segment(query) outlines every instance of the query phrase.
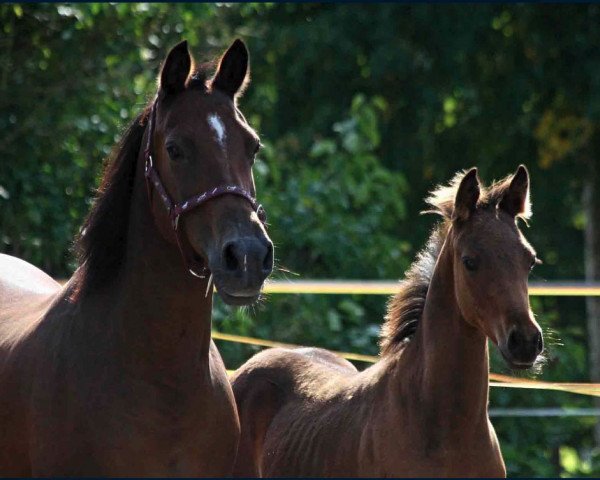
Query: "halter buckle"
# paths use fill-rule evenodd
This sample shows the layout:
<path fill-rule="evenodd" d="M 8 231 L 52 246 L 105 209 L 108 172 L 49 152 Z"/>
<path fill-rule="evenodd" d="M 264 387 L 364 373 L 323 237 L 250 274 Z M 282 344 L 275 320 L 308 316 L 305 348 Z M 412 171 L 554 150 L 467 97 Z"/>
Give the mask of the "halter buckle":
<path fill-rule="evenodd" d="M 153 159 L 151 154 L 149 153 L 148 153 L 146 158 L 145 167 L 145 172 L 146 176 L 148 176 L 150 171 L 153 167 Z"/>

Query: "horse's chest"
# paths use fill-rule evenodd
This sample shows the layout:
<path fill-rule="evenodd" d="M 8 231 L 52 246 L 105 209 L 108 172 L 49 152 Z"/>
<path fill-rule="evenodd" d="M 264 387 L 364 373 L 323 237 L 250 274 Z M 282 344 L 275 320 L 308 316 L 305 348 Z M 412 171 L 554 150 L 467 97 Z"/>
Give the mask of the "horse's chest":
<path fill-rule="evenodd" d="M 173 398 L 170 404 L 159 398 L 152 399 L 139 403 L 137 411 L 130 411 L 122 417 L 123 429 L 113 422 L 112 427 L 113 434 L 111 442 L 118 444 L 118 449 L 112 450 L 118 455 L 120 464 L 129 463 L 132 472 L 183 476 L 212 475 L 221 475 L 230 473 L 234 459 L 239 433 L 235 408 L 219 390 L 203 388 L 193 392 L 182 393 L 178 399 Z"/>
<path fill-rule="evenodd" d="M 160 382 L 135 381 L 129 377 L 117 381 L 103 382 L 80 382 L 75 389 L 70 382 L 64 382 L 64 389 L 57 393 L 55 402 L 48 402 L 39 405 L 39 418 L 46 419 L 35 428 L 41 449 L 35 453 L 34 470 L 50 475 L 154 476 L 222 476 L 231 474 L 239 435 L 239 425 L 229 385 L 222 382 L 195 380 L 183 385 L 166 385 Z"/>

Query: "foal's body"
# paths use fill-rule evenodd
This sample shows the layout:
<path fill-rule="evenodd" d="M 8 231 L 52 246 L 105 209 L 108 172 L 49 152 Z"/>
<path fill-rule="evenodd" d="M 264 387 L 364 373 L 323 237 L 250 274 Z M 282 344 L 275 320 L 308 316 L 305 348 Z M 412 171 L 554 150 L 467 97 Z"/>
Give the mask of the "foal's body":
<path fill-rule="evenodd" d="M 452 291 L 444 289 L 447 272 L 437 271 L 433 278 L 421 327 L 410 342 L 393 356 L 385 356 L 373 366 L 359 373 L 352 365 L 342 366 L 335 357 L 315 359 L 305 353 L 282 349 L 267 350 L 255 356 L 234 379 L 234 388 L 242 425 L 242 435 L 235 474 L 241 476 L 325 476 L 329 477 L 446 476 L 496 477 L 505 475 L 504 465 L 494 430 L 488 419 L 488 354 L 486 338 L 459 318 L 453 303 Z"/>
<path fill-rule="evenodd" d="M 375 476 L 452 476 L 503 477 L 506 471 L 495 433 L 487 415 L 489 364 L 487 338 L 493 339 L 512 366 L 522 368 L 530 366 L 541 351 L 541 333 L 530 312 L 527 295 L 527 273 L 536 256 L 516 227 L 515 217 L 525 213 L 528 202 L 528 174 L 521 166 L 516 175 L 480 193 L 475 170 L 457 178 L 451 187 L 438 190 L 429 203 L 446 218 L 415 263 L 390 306 L 382 337 L 382 359 L 362 373 L 327 351 L 274 349 L 257 354 L 238 370 L 232 380 L 241 423 L 241 436 L 235 471 L 237 476 Z"/>
<path fill-rule="evenodd" d="M 184 41 L 171 51 L 163 66 L 157 98 L 129 127 L 106 170 L 97 198 L 78 243 L 81 265 L 63 289 L 40 270 L 12 257 L 0 256 L 0 476 L 226 476 L 232 473 L 239 435 L 239 422 L 226 370 L 211 337 L 212 279 L 226 302 L 239 305 L 253 302 L 271 268 L 272 246 L 256 213 L 251 169 L 253 152 L 258 140 L 235 105 L 235 96 L 246 78 L 248 55 L 244 44 L 237 40 L 223 57 L 210 84 L 203 71 L 191 72 L 191 59 Z M 173 202 L 188 203 L 185 199 L 205 191 L 213 192 L 235 188 L 245 193 L 221 195 L 170 222 L 162 197 L 171 196 Z M 167 192 L 154 192 L 143 176 L 149 164 L 155 169 Z M 209 279 L 190 274 L 192 267 L 197 273 L 210 269 Z"/>

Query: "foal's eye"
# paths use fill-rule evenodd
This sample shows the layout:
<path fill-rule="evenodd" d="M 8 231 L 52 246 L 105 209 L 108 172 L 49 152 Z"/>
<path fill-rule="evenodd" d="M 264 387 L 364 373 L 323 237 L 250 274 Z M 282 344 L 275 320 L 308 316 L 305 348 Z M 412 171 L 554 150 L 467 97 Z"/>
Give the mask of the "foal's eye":
<path fill-rule="evenodd" d="M 172 161 L 178 161 L 182 159 L 183 157 L 183 153 L 181 149 L 178 146 L 174 144 L 170 144 L 166 146 L 167 152 L 169 156 Z"/>
<path fill-rule="evenodd" d="M 478 267 L 478 260 L 472 257 L 464 256 L 463 258 L 462 256 L 462 261 L 465 267 L 468 271 L 476 271 Z"/>

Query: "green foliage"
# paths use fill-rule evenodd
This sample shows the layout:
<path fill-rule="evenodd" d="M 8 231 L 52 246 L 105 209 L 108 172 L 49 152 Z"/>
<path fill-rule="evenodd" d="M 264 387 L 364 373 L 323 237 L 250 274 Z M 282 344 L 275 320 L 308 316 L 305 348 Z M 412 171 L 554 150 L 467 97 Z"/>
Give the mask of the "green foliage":
<path fill-rule="evenodd" d="M 157 4 L 111 5 L 107 4 L 45 5 L 0 5 L 0 22 L 3 30 L 0 60 L 0 127 L 4 133 L 0 147 L 0 153 L 5 160 L 0 165 L 0 247 L 3 251 L 26 258 L 56 275 L 65 276 L 74 268 L 67 251 L 88 207 L 92 191 L 105 157 L 118 137 L 119 130 L 138 113 L 155 88 L 154 78 L 165 49 L 176 42 L 185 30 L 191 43 L 211 52 L 206 42 L 217 44 L 222 30 L 214 20 L 217 12 L 211 6 L 199 4 L 189 6 Z M 204 19 L 206 36 L 200 41 L 195 34 L 197 18 Z M 118 42 L 105 42 L 107 31 L 119 38 Z"/>
<path fill-rule="evenodd" d="M 253 82 L 240 105 L 267 145 L 255 167 L 258 193 L 269 214 L 279 265 L 275 277 L 399 279 L 426 238 L 434 220 L 419 215 L 426 191 L 462 168 L 478 165 L 485 180 L 508 174 L 521 162 L 531 169 L 534 218 L 527 235 L 545 262 L 532 279 L 583 278 L 581 186 L 585 158 L 599 159 L 596 139 L 600 117 L 600 8 L 596 5 L 465 5 L 221 4 L 97 4 L 0 4 L 0 155 L 0 251 L 17 255 L 62 278 L 75 267 L 68 248 L 86 212 L 104 159 L 123 128 L 151 98 L 159 65 L 169 46 L 187 37 L 199 62 L 213 58 L 237 35 L 247 40 L 252 56 Z M 215 326 L 220 330 L 289 342 L 369 353 L 377 353 L 377 335 L 385 308 L 385 298 L 360 296 L 274 295 L 253 309 L 233 310 L 216 301 Z M 600 460 L 592 438 L 592 419 L 494 418 L 510 475 L 600 475 Z M 585 381 L 589 378 L 583 300 L 569 298 L 534 299 L 533 306 L 550 339 L 548 361 L 541 378 L 552 380 Z M 563 406 L 590 407 L 589 397 L 549 392 L 492 389 L 491 406 L 506 407 Z M 221 342 L 220 348 L 229 367 L 236 367 L 256 350 L 249 347 Z M 494 357 L 494 369 L 501 372 L 504 364 Z"/>
<path fill-rule="evenodd" d="M 397 225 L 406 217 L 404 195 L 408 187 L 402 173 L 391 171 L 382 165 L 376 153 L 380 143 L 379 116 L 385 112 L 386 104 L 381 98 L 358 95 L 353 100 L 348 117 L 334 124 L 332 128 L 334 136 L 317 139 L 308 150 L 306 159 L 297 158 L 293 142 L 285 137 L 274 145 L 267 142 L 264 155 L 255 166 L 258 191 L 272 221 L 269 231 L 279 253 L 280 264 L 275 276 L 293 278 L 297 275 L 330 278 L 333 272 L 340 278 L 397 278 L 408 265 L 408 244 L 398 240 Z M 214 317 L 217 328 L 229 328 L 246 334 L 288 342 L 375 353 L 380 320 L 384 316 L 380 298 L 367 300 L 351 296 L 288 295 L 269 297 L 267 304 L 259 309 L 255 321 L 250 321 L 248 312 L 234 314 L 235 321 L 220 309 Z M 222 345 L 223 353 L 236 365 L 246 358 L 247 347 Z"/>

